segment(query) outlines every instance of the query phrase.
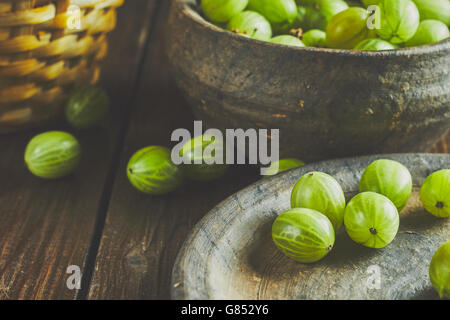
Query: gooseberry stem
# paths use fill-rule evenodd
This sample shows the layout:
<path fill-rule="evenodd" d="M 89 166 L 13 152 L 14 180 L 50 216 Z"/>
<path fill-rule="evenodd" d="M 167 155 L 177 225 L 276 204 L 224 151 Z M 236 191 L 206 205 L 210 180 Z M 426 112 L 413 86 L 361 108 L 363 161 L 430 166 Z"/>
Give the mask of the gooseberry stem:
<path fill-rule="evenodd" d="M 375 228 L 371 228 L 369 229 L 371 233 L 371 234 L 376 235 L 377 234 L 377 230 Z"/>
<path fill-rule="evenodd" d="M 436 204 L 436 208 L 441 209 L 444 207 L 444 203 L 440 201 L 439 200 Z"/>

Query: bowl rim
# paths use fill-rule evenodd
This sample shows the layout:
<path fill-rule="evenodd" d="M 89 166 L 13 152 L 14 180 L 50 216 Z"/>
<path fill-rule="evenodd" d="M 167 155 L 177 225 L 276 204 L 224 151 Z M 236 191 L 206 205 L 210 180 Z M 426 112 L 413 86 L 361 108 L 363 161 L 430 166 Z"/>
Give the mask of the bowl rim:
<path fill-rule="evenodd" d="M 368 51 L 348 49 L 319 48 L 315 47 L 303 47 L 291 46 L 263 41 L 247 37 L 245 37 L 222 28 L 211 23 L 202 17 L 202 15 L 191 7 L 190 3 L 197 1 L 195 0 L 173 0 L 174 4 L 183 15 L 187 17 L 195 23 L 207 29 L 212 32 L 217 33 L 234 40 L 243 42 L 249 45 L 264 47 L 277 47 L 281 49 L 302 52 L 309 52 L 341 56 L 370 57 L 377 57 L 408 56 L 408 57 L 441 52 L 450 51 L 450 38 L 432 44 L 413 47 L 402 48 L 390 50 L 372 51 Z"/>

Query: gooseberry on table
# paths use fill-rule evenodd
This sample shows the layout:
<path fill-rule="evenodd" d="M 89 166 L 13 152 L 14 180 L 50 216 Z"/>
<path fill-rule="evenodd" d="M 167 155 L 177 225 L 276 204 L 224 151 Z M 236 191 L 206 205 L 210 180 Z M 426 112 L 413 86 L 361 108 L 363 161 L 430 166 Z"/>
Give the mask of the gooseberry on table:
<path fill-rule="evenodd" d="M 332 250 L 335 240 L 335 236 L 332 224 L 327 217 L 317 211 L 304 208 L 295 208 L 287 211 L 278 216 L 272 226 L 272 238 L 276 246 L 287 256 L 299 262 L 306 263 L 316 262 L 324 257 Z"/>
<path fill-rule="evenodd" d="M 68 133 L 60 131 L 50 131 L 35 136 L 27 145 L 25 153 L 25 162 L 31 173 L 41 178 L 48 179 L 54 179 L 66 176 L 74 172 L 78 166 L 81 158 L 81 148 L 79 143 L 75 137 Z"/>
<path fill-rule="evenodd" d="M 367 29 L 367 20 L 369 16 L 367 10 L 357 7 L 351 7 L 346 10 L 339 13 L 332 18 L 328 24 L 326 32 L 328 46 L 333 48 L 348 49 L 352 49 L 362 41 L 368 38 L 373 38 L 374 34 L 374 30 Z"/>
<path fill-rule="evenodd" d="M 325 215 L 331 222 L 335 231 L 341 227 L 344 217 L 345 203 L 346 205 L 344 192 L 338 182 L 331 176 L 325 173 L 319 172 L 309 172 L 301 177 L 295 185 L 291 193 L 291 208 L 306 208 L 318 211 Z"/>
<path fill-rule="evenodd" d="M 287 45 L 293 46 L 304 47 L 305 46 L 303 42 L 298 38 L 290 35 L 280 35 L 270 39 L 270 42 L 273 43 Z"/>
<path fill-rule="evenodd" d="M 222 140 L 216 139 L 210 135 L 203 135 L 196 137 L 185 143 L 180 151 L 180 157 L 184 158 L 183 162 L 182 169 L 185 176 L 190 179 L 196 181 L 210 181 L 222 177 L 227 171 L 228 167 L 225 163 L 225 151 Z"/>
<path fill-rule="evenodd" d="M 263 16 L 256 12 L 252 11 L 244 11 L 232 17 L 227 26 L 227 30 L 240 34 L 244 36 L 256 39 L 265 41 L 269 40 L 272 36 L 272 29 L 270 23 Z"/>
<path fill-rule="evenodd" d="M 399 211 L 403 209 L 411 195 L 412 189 L 412 178 L 408 169 L 402 164 L 396 161 L 385 159 L 381 159 L 373 162 L 366 168 L 361 178 L 359 188 L 360 192 L 369 191 L 375 192 L 385 196 L 391 200 Z"/>
<path fill-rule="evenodd" d="M 417 46 L 435 43 L 446 39 L 450 37 L 450 32 L 447 26 L 442 22 L 438 20 L 424 20 L 420 22 L 418 29 L 415 34 L 411 39 L 406 42 L 406 46 Z"/>
<path fill-rule="evenodd" d="M 404 43 L 413 37 L 419 27 L 420 19 L 419 11 L 413 1 L 409 0 L 383 0 L 379 3 L 380 13 L 380 28 L 375 29 L 378 36 L 383 39 L 395 44 Z"/>
<path fill-rule="evenodd" d="M 101 121 L 105 119 L 109 111 L 109 98 L 105 91 L 99 87 L 91 85 L 83 85 L 74 89 L 66 105 L 65 110 L 66 118 L 70 125 L 77 129 L 89 129 L 101 123 Z"/>
<path fill-rule="evenodd" d="M 433 173 L 427 177 L 422 185 L 420 192 L 420 198 L 423 205 L 426 210 L 432 214 L 437 217 L 446 218 L 450 217 L 450 169 L 443 169 Z"/>
<path fill-rule="evenodd" d="M 133 155 L 129 161 L 127 168 L 127 175 L 130 182 L 136 189 L 144 193 L 154 195 L 160 195 L 168 193 L 178 188 L 181 184 L 183 180 L 182 170 L 171 162 L 171 153 L 169 149 L 161 146 L 149 146 L 138 151 Z"/>
<path fill-rule="evenodd" d="M 354 49 L 354 50 L 373 51 L 391 50 L 396 49 L 396 46 L 388 42 L 381 39 L 371 38 L 372 39 L 368 39 L 364 40 L 357 45 Z"/>
<path fill-rule="evenodd" d="M 347 233 L 352 240 L 367 247 L 374 248 L 382 248 L 392 242 L 398 232 L 399 224 L 399 214 L 394 204 L 386 197 L 380 194 L 372 192 L 364 192 L 358 194 L 350 200 L 345 210 L 344 217 L 344 222 Z"/>
<path fill-rule="evenodd" d="M 429 272 L 430 281 L 433 287 L 438 293 L 441 298 L 450 298 L 450 241 L 448 241 L 439 248 L 434 254 L 430 263 Z"/>
<path fill-rule="evenodd" d="M 201 3 L 202 10 L 205 15 L 210 21 L 218 23 L 223 23 L 229 21 L 232 17 L 241 12 L 246 8 L 248 4 L 248 0 L 202 0 Z"/>

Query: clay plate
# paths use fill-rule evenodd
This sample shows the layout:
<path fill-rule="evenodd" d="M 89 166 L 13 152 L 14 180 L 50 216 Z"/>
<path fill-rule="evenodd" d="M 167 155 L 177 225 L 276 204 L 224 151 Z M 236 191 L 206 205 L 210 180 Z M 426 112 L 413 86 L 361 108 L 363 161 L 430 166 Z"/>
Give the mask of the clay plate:
<path fill-rule="evenodd" d="M 424 210 L 418 196 L 419 186 L 431 172 L 444 168 L 450 168 L 450 155 L 410 154 L 371 156 L 322 162 L 298 168 L 271 178 L 259 181 L 225 200 L 206 215 L 191 232 L 179 254 L 173 270 L 171 295 L 173 299 L 434 299 L 438 297 L 432 288 L 428 276 L 428 267 L 432 256 L 439 246 L 450 239 L 450 219 L 436 218 Z M 401 213 L 400 230 L 392 243 L 383 249 L 376 250 L 364 247 L 351 241 L 342 227 L 337 233 L 335 247 L 329 255 L 317 263 L 308 265 L 295 262 L 278 251 L 271 239 L 271 226 L 276 216 L 289 208 L 290 191 L 297 180 L 308 171 L 322 171 L 333 175 L 341 184 L 348 198 L 355 194 L 363 170 L 373 161 L 380 158 L 387 158 L 399 161 L 410 169 L 415 187 L 408 205 Z"/>

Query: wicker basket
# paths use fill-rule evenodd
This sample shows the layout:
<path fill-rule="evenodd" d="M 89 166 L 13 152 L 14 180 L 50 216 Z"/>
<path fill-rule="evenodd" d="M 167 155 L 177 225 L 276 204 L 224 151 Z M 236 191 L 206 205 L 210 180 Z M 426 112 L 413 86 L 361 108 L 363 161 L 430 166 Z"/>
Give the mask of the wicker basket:
<path fill-rule="evenodd" d="M 124 0 L 0 0 L 0 132 L 8 132 L 27 127 L 40 125 L 53 119 L 61 113 L 67 93 L 76 82 L 95 83 L 99 77 L 99 63 L 107 54 L 107 33 L 114 29 L 116 22 L 116 7 L 121 6 Z"/>

